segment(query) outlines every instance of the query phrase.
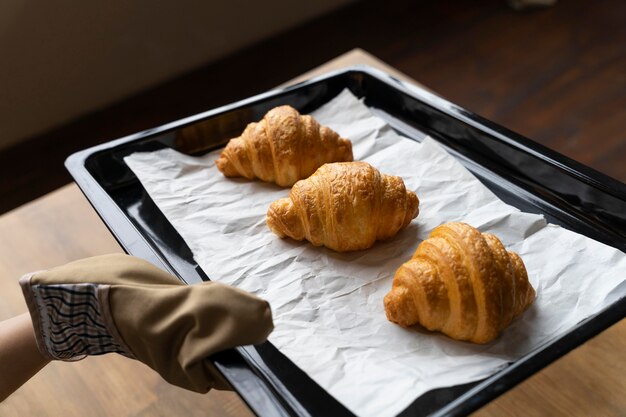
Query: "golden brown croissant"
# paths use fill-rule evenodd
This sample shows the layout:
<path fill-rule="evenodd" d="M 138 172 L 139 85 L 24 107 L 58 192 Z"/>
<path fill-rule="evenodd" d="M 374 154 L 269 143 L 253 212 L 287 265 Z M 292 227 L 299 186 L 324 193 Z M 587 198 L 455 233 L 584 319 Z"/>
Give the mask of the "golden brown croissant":
<path fill-rule="evenodd" d="M 418 323 L 427 329 L 439 331 L 457 340 L 465 340 L 477 343 L 486 343 L 496 338 L 500 332 L 534 300 L 535 292 L 528 280 L 526 269 L 519 255 L 507 251 L 496 236 L 482 233 L 466 223 L 447 223 L 434 229 L 428 238 L 419 245 L 411 260 L 405 263 L 396 271 L 391 290 L 384 298 L 385 311 L 388 319 L 403 326 L 410 326 Z"/>
<path fill-rule="evenodd" d="M 371 247 L 375 241 L 389 238 L 408 225 L 418 214 L 419 201 L 414 192 L 406 190 L 403 180 L 399 177 L 382 174 L 366 162 L 326 163 L 307 179 L 297 182 L 291 190 L 289 197 L 275 201 L 270 205 L 267 216 L 267 223 L 270 229 L 281 238 L 288 236 L 297 240 L 306 239 L 316 246 L 325 246 L 339 252 L 359 250 Z"/>
<path fill-rule="evenodd" d="M 227 177 L 244 177 L 250 179 L 258 178 L 264 181 L 273 182 L 281 186 L 291 186 L 299 180 L 307 178 L 324 163 L 333 162 L 352 161 L 353 157 L 351 141 L 341 137 L 329 128 L 321 125 L 311 116 L 302 116 L 291 106 L 280 106 L 269 111 L 260 122 L 249 124 L 240 137 L 231 139 L 216 162 L 218 169 Z"/>

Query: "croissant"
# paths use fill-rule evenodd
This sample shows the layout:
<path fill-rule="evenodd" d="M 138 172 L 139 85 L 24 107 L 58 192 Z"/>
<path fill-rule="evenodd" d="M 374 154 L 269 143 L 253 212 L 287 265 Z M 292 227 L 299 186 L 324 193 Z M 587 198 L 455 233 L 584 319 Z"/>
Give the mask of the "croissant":
<path fill-rule="evenodd" d="M 361 250 L 371 247 L 376 240 L 388 239 L 410 223 L 418 214 L 419 201 L 415 193 L 406 189 L 403 181 L 400 177 L 383 174 L 366 162 L 326 163 L 307 179 L 297 182 L 290 191 L 289 197 L 275 201 L 270 205 L 267 215 L 267 223 L 272 232 L 283 238 L 287 236 L 297 240 L 307 240 L 317 247 L 322 245 L 339 252 Z"/>
<path fill-rule="evenodd" d="M 281 186 L 291 186 L 299 180 L 309 177 L 317 169 L 325 163 L 332 162 L 353 161 L 351 141 L 341 137 L 328 127 L 322 126 L 311 116 L 302 116 L 291 106 L 280 106 L 269 111 L 259 123 L 250 123 L 239 137 L 231 139 L 216 162 L 218 169 L 227 177 L 244 177 L 250 179 L 258 178 L 267 182 L 274 182 Z"/>
<path fill-rule="evenodd" d="M 419 245 L 412 258 L 396 271 L 391 290 L 384 298 L 384 306 L 388 320 L 404 326 L 410 326 L 418 323 L 427 329 L 441 332 L 457 340 L 465 340 L 476 343 L 486 343 L 496 338 L 501 331 L 530 305 L 535 297 L 535 292 L 528 280 L 526 269 L 519 255 L 507 251 L 495 235 L 482 233 L 473 227 L 464 223 L 447 223 L 434 229 L 428 238 Z"/>

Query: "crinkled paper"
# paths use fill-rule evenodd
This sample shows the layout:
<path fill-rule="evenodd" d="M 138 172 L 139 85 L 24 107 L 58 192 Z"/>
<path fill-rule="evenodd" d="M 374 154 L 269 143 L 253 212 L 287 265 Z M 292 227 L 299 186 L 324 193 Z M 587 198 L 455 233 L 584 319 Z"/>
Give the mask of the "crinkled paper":
<path fill-rule="evenodd" d="M 626 294 L 626 258 L 623 252 L 545 221 L 542 216 L 524 213 L 500 200 L 430 137 L 420 143 L 401 137 L 347 90 L 311 115 L 353 142 L 355 160 L 367 161 L 384 173 L 402 176 L 408 189 L 415 191 L 420 200 L 420 215 L 393 239 L 377 243 L 369 250 L 344 254 L 275 236 L 266 225 L 266 211 L 271 202 L 287 196 L 290 191 L 264 182 L 225 178 L 214 165 L 220 151 L 193 158 L 170 149 L 130 155 L 125 160 L 163 213 L 188 244 L 196 260 L 210 278 L 254 293 L 271 303 L 276 328 L 268 340 L 327 391 L 358 416 L 395 416 L 422 394 L 434 388 L 457 385 L 487 377 Z M 436 333 L 402 328 L 386 320 L 382 297 L 389 291 L 396 269 L 411 256 L 420 242 L 439 224 L 460 220 L 499 237 L 508 249 L 520 253 L 538 297 L 528 310 L 489 345 L 477 345 L 455 341 Z"/>

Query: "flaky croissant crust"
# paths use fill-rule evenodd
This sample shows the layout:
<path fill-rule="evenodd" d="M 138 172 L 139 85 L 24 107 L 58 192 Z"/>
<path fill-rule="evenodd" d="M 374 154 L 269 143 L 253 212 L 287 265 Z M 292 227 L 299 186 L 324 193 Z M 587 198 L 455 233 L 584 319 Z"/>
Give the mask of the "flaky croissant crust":
<path fill-rule="evenodd" d="M 481 233 L 470 225 L 455 222 L 445 224 L 435 228 L 428 238 L 419 245 L 411 260 L 403 264 L 396 272 L 391 290 L 384 298 L 385 311 L 389 320 L 404 326 L 419 324 L 430 330 L 439 331 L 457 340 L 465 340 L 476 343 L 486 343 L 496 338 L 501 331 L 530 305 L 535 297 L 535 292 L 528 280 L 526 269 L 519 255 L 507 251 L 495 235 Z"/>
<path fill-rule="evenodd" d="M 267 223 L 270 229 L 281 238 L 288 237 L 298 240 L 307 240 L 316 246 L 325 246 L 339 252 L 352 251 L 366 249 L 372 246 L 376 240 L 388 239 L 410 223 L 418 214 L 419 201 L 414 192 L 406 190 L 403 180 L 399 177 L 382 174 L 366 162 L 326 163 L 307 179 L 297 182 L 291 190 L 289 197 L 275 201 L 270 205 L 267 215 Z"/>
<path fill-rule="evenodd" d="M 308 177 L 324 164 L 329 162 L 352 161 L 353 157 L 351 141 L 341 137 L 328 127 L 322 126 L 312 117 L 307 115 L 300 115 L 298 111 L 290 106 L 279 106 L 269 111 L 259 123 L 250 123 L 239 137 L 231 139 L 216 162 L 218 168 L 226 177 L 244 177 L 250 179 L 257 178 L 267 182 L 274 182 L 281 186 L 291 186 L 299 180 Z"/>

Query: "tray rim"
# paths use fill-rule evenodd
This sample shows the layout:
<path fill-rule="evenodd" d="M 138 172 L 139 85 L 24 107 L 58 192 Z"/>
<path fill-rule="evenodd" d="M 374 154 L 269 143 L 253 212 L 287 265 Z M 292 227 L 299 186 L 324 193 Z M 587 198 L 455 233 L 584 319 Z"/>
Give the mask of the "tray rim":
<path fill-rule="evenodd" d="M 272 90 L 232 103 L 174 121 L 76 152 L 66 159 L 65 165 L 86 198 L 125 251 L 148 260 L 175 275 L 181 275 L 181 265 L 174 265 L 157 254 L 142 234 L 136 229 L 84 166 L 86 160 L 97 153 L 152 136 L 213 116 L 243 107 L 305 86 L 349 73 L 361 73 L 374 77 L 392 87 L 398 89 L 470 126 L 481 130 L 509 145 L 529 154 L 606 193 L 626 201 L 626 185 L 592 168 L 582 164 L 446 100 L 438 95 L 413 84 L 399 79 L 381 70 L 365 65 L 356 65 L 333 71 L 286 87 Z M 555 338 L 493 375 L 487 378 L 431 415 L 463 415 L 475 410 L 513 387 L 525 379 L 617 322 L 626 316 L 626 296 L 618 299 L 614 303 Z M 254 400 L 237 389 L 245 402 L 255 411 L 259 411 L 264 415 L 309 415 L 294 398 L 274 398 L 275 403 L 260 409 L 250 402 Z M 121 241 L 119 224 L 111 225 L 109 217 L 100 211 L 106 209 L 118 219 L 125 219 L 125 233 L 134 233 L 139 240 L 134 242 Z M 284 395 L 282 386 L 272 387 L 265 376 L 255 375 L 266 380 L 260 390 L 270 395 Z M 253 355 L 245 346 L 235 349 L 247 364 L 254 363 Z M 96 194 L 105 195 L 109 201 L 97 207 L 92 199 Z M 541 365 L 527 366 L 538 357 L 541 357 Z M 558 343 L 562 344 L 559 349 L 549 349 Z M 217 364 L 222 373 L 227 369 Z M 588 325 L 592 322 L 597 326 L 593 329 Z M 487 394 L 476 398 L 477 393 Z"/>

